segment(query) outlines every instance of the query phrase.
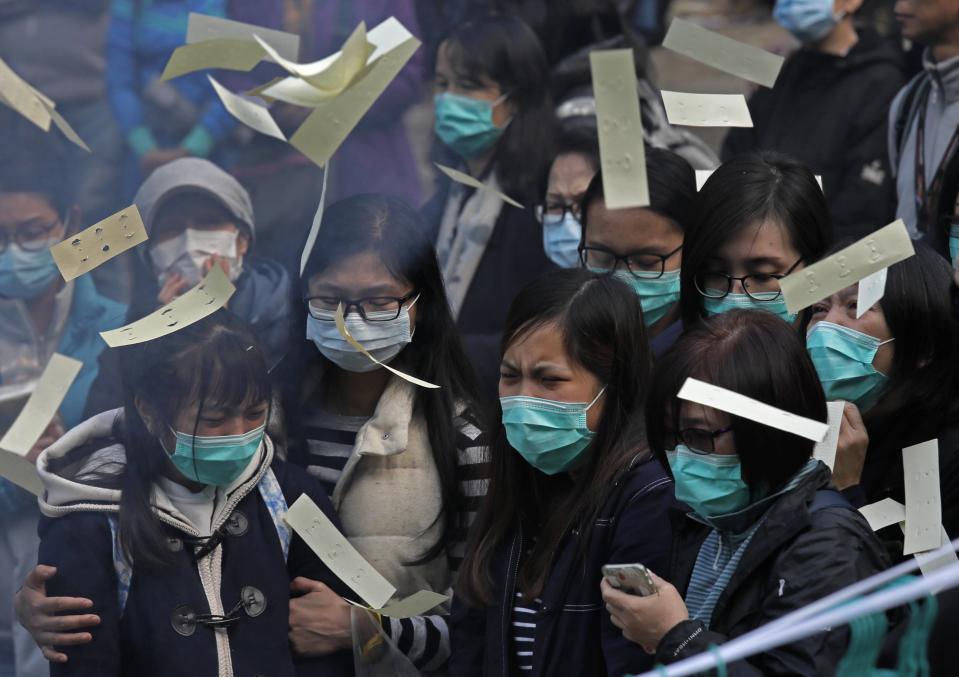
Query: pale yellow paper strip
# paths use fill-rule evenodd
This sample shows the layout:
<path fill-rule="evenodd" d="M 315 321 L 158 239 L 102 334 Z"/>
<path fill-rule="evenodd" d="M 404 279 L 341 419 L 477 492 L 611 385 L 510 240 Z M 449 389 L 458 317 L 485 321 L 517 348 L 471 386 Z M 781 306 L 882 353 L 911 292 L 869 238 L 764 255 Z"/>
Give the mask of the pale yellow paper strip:
<path fill-rule="evenodd" d="M 661 93 L 669 122 L 674 125 L 716 127 L 752 127 L 753 125 L 744 95 L 738 94 L 705 94 L 674 92 L 662 90 Z"/>
<path fill-rule="evenodd" d="M 793 414 L 729 390 L 688 377 L 676 397 L 738 416 L 818 442 L 822 441 L 828 430 L 827 424 Z"/>
<path fill-rule="evenodd" d="M 344 319 L 342 303 L 337 308 L 335 315 L 335 323 L 338 330 L 342 337 L 352 346 L 373 362 L 386 369 L 392 373 L 409 382 L 422 387 L 436 389 L 441 387 L 409 375 L 379 361 L 370 354 L 363 345 L 358 342 L 349 332 Z"/>
<path fill-rule="evenodd" d="M 17 75 L 4 61 L 0 58 L 0 94 L 4 103 L 45 131 L 49 131 L 52 117 L 46 104 L 52 105 L 48 98 L 41 98 L 35 90 L 24 80 Z"/>
<path fill-rule="evenodd" d="M 421 590 L 401 600 L 382 608 L 373 608 L 357 604 L 349 600 L 345 601 L 355 606 L 393 618 L 408 618 L 424 614 L 449 600 L 448 596 L 428 590 Z"/>
<path fill-rule="evenodd" d="M 222 18 L 191 12 L 188 19 L 188 25 L 185 43 L 192 44 L 215 39 L 234 39 L 254 42 L 254 35 L 259 35 L 271 45 L 283 57 L 294 61 L 298 59 L 300 42 L 300 36 L 295 34 Z"/>
<path fill-rule="evenodd" d="M 171 333 L 197 322 L 223 307 L 236 290 L 220 266 L 214 265 L 204 279 L 195 287 L 156 311 L 124 327 L 99 333 L 110 347 L 119 347 L 149 341 Z"/>
<path fill-rule="evenodd" d="M 347 40 L 338 54 L 310 64 L 299 64 L 285 59 L 266 42 L 256 35 L 253 36 L 263 48 L 265 52 L 290 73 L 300 78 L 315 88 L 331 96 L 338 94 L 351 84 L 365 66 L 375 48 L 367 40 L 365 23 L 361 22 Z"/>
<path fill-rule="evenodd" d="M 959 562 L 959 558 L 954 550 L 948 549 L 941 551 L 937 548 L 928 552 L 915 553 L 915 558 L 923 575 L 927 576 L 940 569 Z M 944 527 L 939 526 L 941 546 L 945 546 L 950 544 L 951 540 Z"/>
<path fill-rule="evenodd" d="M 628 49 L 591 52 L 590 63 L 595 98 L 605 202 L 608 209 L 642 207 L 650 205 L 647 177 L 643 130 L 641 121 L 633 51 Z"/>
<path fill-rule="evenodd" d="M 712 67 L 769 88 L 773 87 L 784 62 L 784 57 L 769 52 L 763 49 L 744 43 L 706 29 L 690 21 L 674 18 L 662 44 L 666 48 Z"/>
<path fill-rule="evenodd" d="M 306 107 L 314 107 L 331 98 L 327 93 L 319 90 L 297 77 L 291 76 L 263 86 L 261 90 L 255 93 L 264 97 Z M 375 47 L 375 51 L 370 55 L 363 70 L 358 74 L 356 80 L 364 77 L 369 71 L 372 64 L 382 56 L 414 37 L 395 17 L 390 17 L 375 27 L 366 34 L 367 41 Z M 341 55 L 338 52 L 315 64 L 319 67 L 326 67 Z"/>
<path fill-rule="evenodd" d="M 190 73 L 206 69 L 220 69 L 242 71 L 251 71 L 266 55 L 264 49 L 255 41 L 227 38 L 223 38 L 179 46 L 172 54 L 161 76 L 161 80 L 169 80 Z"/>
<path fill-rule="evenodd" d="M 859 319 L 872 307 L 881 300 L 884 295 L 888 272 L 888 268 L 884 268 L 860 280 L 858 284 L 856 318 Z"/>
<path fill-rule="evenodd" d="M 92 151 L 62 115 L 53 108 L 48 108 L 53 123 L 69 141 L 89 153 L 93 152 Z"/>
<path fill-rule="evenodd" d="M 314 215 L 309 233 L 300 257 L 300 265 L 299 272 L 302 277 L 307 262 L 315 244 L 322 222 L 322 218 L 325 208 L 327 192 L 328 179 L 331 169 L 329 162 L 323 171 L 323 178 L 320 199 L 317 209 Z"/>
<path fill-rule="evenodd" d="M 148 236 L 136 205 L 131 205 L 77 234 L 51 247 L 50 251 L 65 281 L 70 281 L 92 270 L 105 262 L 147 240 Z"/>
<path fill-rule="evenodd" d="M 780 284 L 788 312 L 795 313 L 849 286 L 878 271 L 913 255 L 914 247 L 905 225 L 900 219 L 893 223 L 873 233 L 844 249 L 816 263 L 789 275 L 781 280 Z"/>
<path fill-rule="evenodd" d="M 696 180 L 696 188 L 697 192 L 701 190 L 705 183 L 713 173 L 716 170 L 695 170 Z M 823 189 L 822 179 L 821 175 L 814 175 L 814 177 L 821 190 Z"/>
<path fill-rule="evenodd" d="M 842 421 L 845 402 L 836 400 L 827 402 L 827 414 L 828 432 L 821 442 L 817 443 L 813 451 L 813 457 L 820 460 L 832 470 L 834 467 L 838 443 L 838 439 Z"/>
<path fill-rule="evenodd" d="M 882 500 L 862 507 L 859 511 L 867 521 L 870 527 L 875 532 L 892 525 L 904 522 L 906 518 L 905 513 L 905 506 L 891 498 L 887 498 Z"/>
<path fill-rule="evenodd" d="M 80 361 L 54 352 L 45 368 L 32 394 L 17 418 L 0 441 L 0 448 L 24 457 L 41 436 L 55 415 L 66 394 L 83 365 Z"/>
<path fill-rule="evenodd" d="M 266 107 L 249 100 L 230 91 L 224 87 L 212 77 L 208 75 L 209 80 L 227 111 L 242 123 L 258 132 L 286 142 L 286 138 Z"/>
<path fill-rule="evenodd" d="M 289 143 L 320 166 L 324 166 L 376 100 L 409 60 L 421 44 L 414 37 L 378 59 L 367 74 L 358 80 L 340 95 L 317 106 L 291 138 Z"/>
<path fill-rule="evenodd" d="M 907 555 L 934 549 L 940 546 L 941 506 L 938 440 L 934 439 L 903 449 L 904 486 L 906 519 L 905 524 L 905 538 L 903 554 Z"/>
<path fill-rule="evenodd" d="M 396 588 L 378 572 L 353 546 L 308 496 L 304 494 L 299 497 L 288 510 L 285 520 L 291 529 L 296 532 L 328 568 L 370 606 L 376 608 L 384 606 L 396 592 Z"/>
<path fill-rule="evenodd" d="M 0 476 L 15 484 L 36 496 L 40 496 L 44 490 L 35 466 L 24 457 L 0 450 Z"/>
<path fill-rule="evenodd" d="M 442 165 L 438 163 L 434 163 L 437 168 L 452 180 L 456 182 L 497 196 L 505 202 L 515 207 L 522 209 L 523 205 L 490 186 L 467 174 L 458 170 Z"/>

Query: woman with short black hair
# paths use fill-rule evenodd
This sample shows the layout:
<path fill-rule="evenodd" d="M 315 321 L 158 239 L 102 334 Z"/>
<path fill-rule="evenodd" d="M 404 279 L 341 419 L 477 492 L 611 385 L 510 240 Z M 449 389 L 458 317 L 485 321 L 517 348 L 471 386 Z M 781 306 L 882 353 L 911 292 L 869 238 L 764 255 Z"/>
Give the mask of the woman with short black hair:
<path fill-rule="evenodd" d="M 679 661 L 766 624 L 888 566 L 884 553 L 864 518 L 830 486 L 830 469 L 812 457 L 814 443 L 809 439 L 676 397 L 688 377 L 734 391 L 799 416 L 825 422 L 826 402 L 814 368 L 795 330 L 766 312 L 734 310 L 690 327 L 659 365 L 648 397 L 647 418 L 650 445 L 657 457 L 669 463 L 678 498 L 691 508 L 691 514 L 673 514 L 675 539 L 671 569 L 661 571 L 672 583 L 653 575 L 659 594 L 641 597 L 613 589 L 604 581 L 602 591 L 614 624 L 663 663 Z M 838 628 L 728 666 L 733 675 L 831 674 L 847 648 L 848 630 Z"/>

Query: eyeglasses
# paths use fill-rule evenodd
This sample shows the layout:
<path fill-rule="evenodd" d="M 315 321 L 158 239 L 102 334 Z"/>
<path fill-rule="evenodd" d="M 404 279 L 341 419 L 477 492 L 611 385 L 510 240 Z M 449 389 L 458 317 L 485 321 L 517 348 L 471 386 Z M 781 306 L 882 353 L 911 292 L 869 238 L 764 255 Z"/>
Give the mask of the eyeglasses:
<path fill-rule="evenodd" d="M 418 294 L 414 291 L 402 297 L 381 296 L 356 299 L 348 299 L 332 296 L 315 296 L 306 298 L 309 312 L 314 319 L 325 321 L 334 321 L 337 307 L 342 304 L 344 317 L 349 315 L 351 308 L 355 308 L 358 313 L 364 321 L 373 322 L 383 322 L 395 320 L 399 315 L 403 305 L 412 299 L 418 298 Z"/>
<path fill-rule="evenodd" d="M 44 224 L 31 223 L 22 223 L 9 228 L 0 228 L 0 252 L 5 252 L 12 241 L 23 250 L 31 252 L 36 252 L 49 247 L 49 234 L 62 223 L 59 217 L 55 221 Z"/>
<path fill-rule="evenodd" d="M 537 219 L 542 224 L 546 216 L 564 219 L 567 213 L 573 216 L 577 221 L 581 221 L 581 207 L 577 200 L 576 202 L 565 204 L 554 203 L 536 206 L 534 211 Z"/>
<path fill-rule="evenodd" d="M 746 294 L 755 301 L 762 302 L 776 301 L 781 295 L 780 280 L 789 275 L 802 261 L 801 257 L 784 273 L 760 273 L 737 277 L 717 272 L 707 272 L 699 273 L 694 276 L 694 283 L 699 293 L 704 297 L 716 299 L 723 298 L 729 294 L 732 288 L 733 282 L 740 282 Z"/>
<path fill-rule="evenodd" d="M 683 244 L 665 255 L 637 252 L 620 256 L 602 247 L 580 247 L 580 258 L 584 267 L 591 270 L 606 272 L 615 272 L 620 263 L 636 278 L 655 279 L 660 277 L 664 274 L 666 261 L 682 249 Z"/>
<path fill-rule="evenodd" d="M 708 430 L 697 428 L 689 428 L 679 431 L 678 436 L 679 441 L 687 447 L 691 452 L 702 454 L 710 454 L 715 453 L 715 440 L 720 436 L 734 429 L 730 426 L 717 430 Z"/>

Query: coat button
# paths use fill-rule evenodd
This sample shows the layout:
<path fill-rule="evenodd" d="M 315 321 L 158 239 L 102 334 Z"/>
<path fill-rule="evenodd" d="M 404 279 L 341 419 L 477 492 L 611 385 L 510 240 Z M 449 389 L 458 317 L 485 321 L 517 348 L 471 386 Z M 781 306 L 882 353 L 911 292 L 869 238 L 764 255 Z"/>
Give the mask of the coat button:
<path fill-rule="evenodd" d="M 172 552 L 179 552 L 183 550 L 183 543 L 181 539 L 173 537 L 167 538 L 167 548 Z"/>
<path fill-rule="evenodd" d="M 174 630 L 182 636 L 187 637 L 191 636 L 196 631 L 196 614 L 188 605 L 183 605 L 176 608 L 171 615 L 171 623 Z"/>
<path fill-rule="evenodd" d="M 227 520 L 225 525 L 227 533 L 231 536 L 237 537 L 242 536 L 248 531 L 249 525 L 249 521 L 243 513 L 239 511 L 234 511 Z"/>
<path fill-rule="evenodd" d="M 244 586 L 241 591 L 241 602 L 246 613 L 250 617 L 256 617 L 262 614 L 265 610 L 267 606 L 267 601 L 265 596 L 258 588 L 251 586 Z"/>

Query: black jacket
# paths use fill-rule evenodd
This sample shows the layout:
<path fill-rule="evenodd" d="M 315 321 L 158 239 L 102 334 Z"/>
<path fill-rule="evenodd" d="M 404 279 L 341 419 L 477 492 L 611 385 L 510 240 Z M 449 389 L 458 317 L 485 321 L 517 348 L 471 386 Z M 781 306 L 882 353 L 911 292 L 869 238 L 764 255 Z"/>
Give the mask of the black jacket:
<path fill-rule="evenodd" d="M 671 509 L 680 509 L 674 498 L 673 486 L 659 462 L 651 458 L 639 462 L 613 487 L 597 521 L 586 549 L 585 561 L 580 560 L 581 544 L 575 534 L 571 534 L 558 549 L 541 598 L 543 603 L 537 617 L 532 676 L 541 675 L 574 677 L 612 675 L 643 672 L 652 666 L 652 660 L 639 646 L 628 641 L 611 623 L 600 595 L 601 567 L 609 563 L 643 563 L 654 571 L 668 571 L 671 536 L 668 514 Z M 469 608 L 458 597 L 454 597 L 451 627 L 451 655 L 448 672 L 452 677 L 475 676 L 504 676 L 510 675 L 513 655 L 510 618 L 516 586 L 516 575 L 525 537 L 518 529 L 509 541 L 501 544 L 492 568 L 492 578 L 500 586 L 495 592 L 495 602 L 485 609 Z"/>
<path fill-rule="evenodd" d="M 849 505 L 830 505 L 810 512 L 810 506 L 818 491 L 829 486 L 831 475 L 827 467 L 821 464 L 800 481 L 799 485 L 775 502 L 747 548 L 733 576 L 716 604 L 709 629 L 698 620 L 683 621 L 669 631 L 657 646 L 657 662 L 672 663 L 707 650 L 710 645 L 719 645 L 888 567 L 888 561 L 881 546 L 863 517 Z M 730 675 L 831 675 L 846 649 L 848 630 L 837 628 L 728 666 Z M 671 582 L 685 595 L 700 548 L 711 528 L 680 513 L 673 513 L 675 539 Z"/>
<path fill-rule="evenodd" d="M 760 88 L 748 101 L 754 127 L 732 129 L 722 147 L 722 160 L 755 150 L 774 150 L 787 153 L 806 163 L 814 173 L 822 176 L 825 195 L 833 219 L 835 239 L 849 236 L 860 237 L 890 222 L 895 212 L 895 187 L 888 164 L 887 143 L 887 116 L 892 99 L 905 82 L 901 54 L 895 45 L 868 30 L 861 30 L 859 41 L 844 58 L 804 49 L 788 57 L 773 89 Z"/>

